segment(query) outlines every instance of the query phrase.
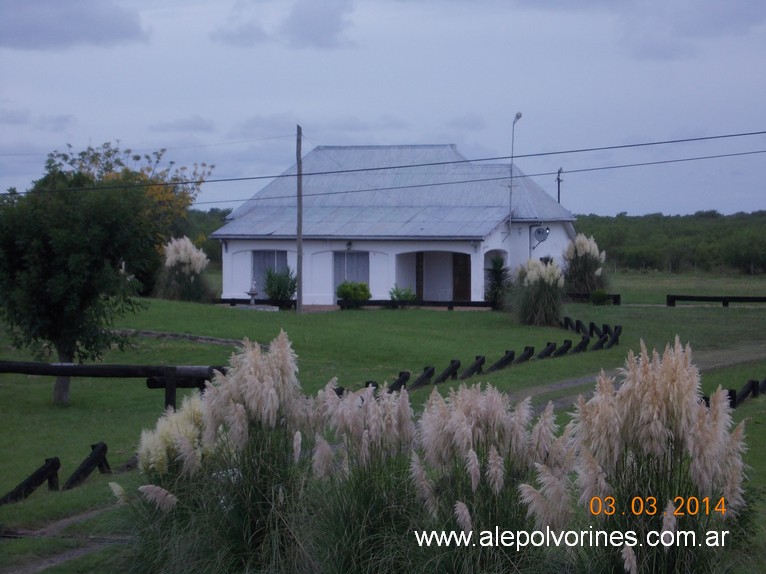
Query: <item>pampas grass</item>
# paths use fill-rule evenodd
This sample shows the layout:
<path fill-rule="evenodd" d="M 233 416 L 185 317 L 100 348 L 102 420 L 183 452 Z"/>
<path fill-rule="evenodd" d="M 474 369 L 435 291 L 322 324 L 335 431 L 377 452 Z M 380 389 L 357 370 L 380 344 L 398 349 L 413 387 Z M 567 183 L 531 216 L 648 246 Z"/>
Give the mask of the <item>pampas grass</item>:
<path fill-rule="evenodd" d="M 560 323 L 562 312 L 562 302 L 564 282 L 564 275 L 554 260 L 545 262 L 531 258 L 525 265 L 518 270 L 516 280 L 509 292 L 508 307 L 521 324 L 536 326 L 555 326 Z"/>
<path fill-rule="evenodd" d="M 641 541 L 649 531 L 694 530 L 700 542 L 708 529 L 731 529 L 744 505 L 743 484 L 745 478 L 742 454 L 745 448 L 743 423 L 734 428 L 726 393 L 720 389 L 711 396 L 709 408 L 702 400 L 699 372 L 691 361 L 691 350 L 677 339 L 661 353 L 649 352 L 642 341 L 639 355 L 630 352 L 617 382 L 601 372 L 597 380 L 596 389 L 590 400 L 579 397 L 573 419 L 564 435 L 569 434 L 577 479 L 574 485 L 568 484 L 561 473 L 544 464 L 537 464 L 536 486 L 522 485 L 521 492 L 537 525 L 547 524 L 561 528 L 585 528 L 583 523 L 559 522 L 554 513 L 563 500 L 576 500 L 582 508 L 579 519 L 605 530 L 635 531 Z M 717 571 L 723 551 L 699 546 L 654 547 L 643 545 L 612 552 L 607 548 L 600 550 L 612 568 L 621 563 L 627 571 Z M 678 497 L 710 498 L 707 512 L 668 517 L 679 506 Z M 589 512 L 595 496 L 602 501 L 611 496 L 617 507 L 613 514 Z M 632 503 L 635 497 L 648 511 L 633 512 Z M 713 510 L 722 496 L 725 500 L 726 514 Z M 576 487 L 573 496 L 568 494 L 570 487 Z"/>
<path fill-rule="evenodd" d="M 141 505 L 139 535 L 144 571 L 166 571 L 168 564 L 194 571 L 322 571 L 326 572 L 435 571 L 466 572 L 568 571 L 715 571 L 724 554 L 703 548 L 641 546 L 507 549 L 501 546 L 417 547 L 412 530 L 494 531 L 569 530 L 635 531 L 639 540 L 650 530 L 662 532 L 732 528 L 744 508 L 744 424 L 734 427 L 725 391 L 717 390 L 707 407 L 701 398 L 699 374 L 691 361 L 691 350 L 677 340 L 660 354 L 641 345 L 638 354 L 630 352 L 617 379 L 600 372 L 591 398 L 579 397 L 571 422 L 560 431 L 552 402 L 535 415 L 529 398 L 517 403 L 491 385 L 462 385 L 443 395 L 435 387 L 417 418 L 406 393 L 368 387 L 339 396 L 335 379 L 312 398 L 302 393 L 297 376 L 296 356 L 285 333 L 280 333 L 267 350 L 247 340 L 231 359 L 227 374 L 217 373 L 202 398 L 186 399 L 178 412 L 166 411 L 153 430 L 143 431 L 139 453 L 140 468 L 151 481 L 131 505 Z M 672 516 L 677 496 L 726 500 L 726 515 Z M 590 512 L 592 499 L 611 497 L 621 506 L 613 515 Z M 657 509 L 652 513 L 622 513 L 636 496 Z M 151 558 L 160 548 L 171 548 L 174 555 Z M 111 488 L 120 501 L 130 499 L 115 485 Z"/>
<path fill-rule="evenodd" d="M 577 234 L 574 240 L 569 243 L 563 254 L 565 273 L 565 280 L 566 288 L 569 293 L 588 294 L 606 287 L 605 277 L 603 273 L 603 265 L 606 255 L 605 251 L 600 251 L 596 242 L 593 237 L 587 237 L 583 234 Z"/>

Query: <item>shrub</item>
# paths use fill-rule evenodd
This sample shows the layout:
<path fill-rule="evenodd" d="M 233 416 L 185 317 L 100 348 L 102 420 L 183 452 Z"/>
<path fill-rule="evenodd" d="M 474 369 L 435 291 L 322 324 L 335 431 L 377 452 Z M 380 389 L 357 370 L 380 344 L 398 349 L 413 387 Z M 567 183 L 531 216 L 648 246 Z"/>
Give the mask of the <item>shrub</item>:
<path fill-rule="evenodd" d="M 589 294 L 594 291 L 606 288 L 606 282 L 602 266 L 605 260 L 605 252 L 599 252 L 598 246 L 593 237 L 588 238 L 583 234 L 578 234 L 574 241 L 570 242 L 564 252 L 565 282 L 567 292 L 577 294 Z"/>
<path fill-rule="evenodd" d="M 365 302 L 370 300 L 371 294 L 368 285 L 363 282 L 353 282 L 345 281 L 337 286 L 336 293 L 337 297 L 342 301 L 344 306 L 351 307 L 357 307 Z"/>
<path fill-rule="evenodd" d="M 164 299 L 200 302 L 212 300 L 213 294 L 204 277 L 203 273 L 209 262 L 207 257 L 201 249 L 196 248 L 190 239 L 185 236 L 181 238 L 173 238 L 164 246 L 165 262 L 157 281 L 156 288 L 156 296 Z"/>
<path fill-rule="evenodd" d="M 408 287 L 401 288 L 396 285 L 393 286 L 389 292 L 389 296 L 393 304 L 393 308 L 398 308 L 402 302 L 412 302 L 416 301 L 416 294 Z"/>
<path fill-rule="evenodd" d="M 516 316 L 519 322 L 526 325 L 541 326 L 556 326 L 560 324 L 563 305 L 562 301 L 564 280 L 561 270 L 554 261 L 544 262 L 530 259 L 519 271 L 517 280 L 510 291 L 508 299 L 510 309 Z"/>
<path fill-rule="evenodd" d="M 492 303 L 492 308 L 499 311 L 503 308 L 509 287 L 510 277 L 510 271 L 505 265 L 505 261 L 503 257 L 498 255 L 492 258 L 490 262 L 490 266 L 485 272 L 487 283 L 487 289 L 485 295 L 485 300 Z"/>
<path fill-rule="evenodd" d="M 268 269 L 265 274 L 264 289 L 268 299 L 272 305 L 282 307 L 289 306 L 290 302 L 294 299 L 297 289 L 297 280 L 291 269 L 283 272 L 278 272 L 272 269 Z"/>

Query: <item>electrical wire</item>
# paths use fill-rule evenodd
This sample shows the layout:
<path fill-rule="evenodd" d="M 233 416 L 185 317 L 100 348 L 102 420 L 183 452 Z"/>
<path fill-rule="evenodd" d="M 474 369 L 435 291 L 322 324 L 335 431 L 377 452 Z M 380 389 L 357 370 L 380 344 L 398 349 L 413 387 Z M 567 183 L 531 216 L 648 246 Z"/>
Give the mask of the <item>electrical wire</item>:
<path fill-rule="evenodd" d="M 750 151 L 672 159 L 632 163 L 565 170 L 560 173 L 571 174 L 659 165 L 745 156 L 766 153 L 766 149 Z M 468 179 L 464 180 L 439 182 L 359 189 L 311 193 L 303 193 L 304 198 L 379 191 L 389 191 L 419 188 L 498 181 L 510 181 L 511 175 L 501 177 Z M 265 198 L 253 197 L 245 199 L 199 201 L 193 204 L 198 205 L 245 202 L 249 201 L 289 199 L 295 196 L 278 196 Z M 512 179 L 521 178 L 532 178 L 557 175 L 558 171 L 540 172 L 532 174 L 514 175 Z"/>
<path fill-rule="evenodd" d="M 766 130 L 757 131 L 647 142 L 533 153 L 514 156 L 514 160 L 521 158 L 532 158 L 581 153 L 677 144 L 766 135 Z M 365 168 L 343 169 L 314 172 L 303 172 L 303 177 L 408 169 L 433 166 L 500 161 L 511 159 L 509 155 L 483 158 L 371 167 Z M 135 183 L 129 185 L 91 186 L 88 190 L 102 190 L 132 187 L 195 185 L 252 181 L 298 177 L 295 173 L 283 173 L 277 175 L 249 176 L 180 181 Z M 656 165 L 664 163 L 671 163 L 763 153 L 763 150 L 730 154 L 722 154 L 714 156 L 704 156 L 635 164 L 625 164 L 621 166 L 606 166 L 567 171 L 572 173 L 648 165 Z M 246 199 L 198 202 L 194 205 L 249 201 Z M 400 188 L 379 188 L 355 191 L 365 191 L 395 189 Z M 419 187 L 445 184 L 422 184 L 411 187 Z M 538 177 L 549 173 L 527 175 L 527 177 Z M 341 192 L 328 192 L 329 193 L 349 193 L 354 191 Z M 466 181 L 457 183 L 472 183 L 471 179 Z M 75 191 L 81 188 L 73 188 L 69 191 Z M 67 191 L 66 188 L 56 191 Z M 8 195 L 7 191 L 0 195 Z M 22 194 L 26 192 L 16 192 Z"/>

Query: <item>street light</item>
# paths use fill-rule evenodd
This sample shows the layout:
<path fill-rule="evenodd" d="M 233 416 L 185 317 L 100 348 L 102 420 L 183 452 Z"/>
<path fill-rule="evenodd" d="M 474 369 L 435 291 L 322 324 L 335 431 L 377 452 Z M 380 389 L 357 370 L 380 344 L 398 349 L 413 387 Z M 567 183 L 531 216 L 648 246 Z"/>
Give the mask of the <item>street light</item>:
<path fill-rule="evenodd" d="M 511 156 L 509 196 L 509 247 L 508 256 L 510 261 L 510 243 L 511 231 L 512 209 L 512 205 L 514 169 L 514 153 L 515 131 L 515 126 L 522 116 L 522 112 L 517 112 L 512 123 L 512 143 Z"/>

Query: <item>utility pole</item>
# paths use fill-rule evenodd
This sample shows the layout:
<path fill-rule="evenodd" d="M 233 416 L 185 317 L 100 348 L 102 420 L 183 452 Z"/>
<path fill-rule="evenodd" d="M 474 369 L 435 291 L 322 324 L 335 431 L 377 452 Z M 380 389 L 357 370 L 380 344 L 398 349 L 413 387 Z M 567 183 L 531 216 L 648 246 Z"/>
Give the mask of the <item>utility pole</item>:
<path fill-rule="evenodd" d="M 514 153 L 515 131 L 515 126 L 522 116 L 522 112 L 517 112 L 512 123 L 512 136 L 511 155 L 510 174 L 509 197 L 509 220 L 508 227 L 508 258 L 510 261 L 510 255 L 512 215 L 512 206 L 514 178 Z"/>
<path fill-rule="evenodd" d="M 557 186 L 558 190 L 557 194 L 558 198 L 558 202 L 560 205 L 560 196 L 561 182 L 563 181 L 561 177 L 562 171 L 563 173 L 563 168 L 560 167 L 558 170 L 557 177 L 556 182 L 557 180 Z"/>
<path fill-rule="evenodd" d="M 302 313 L 303 295 L 303 208 L 302 185 L 302 152 L 301 148 L 302 140 L 302 129 L 300 125 L 297 125 L 296 155 L 297 169 L 297 262 L 296 279 L 297 283 L 296 306 L 297 315 Z"/>

